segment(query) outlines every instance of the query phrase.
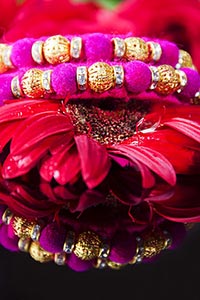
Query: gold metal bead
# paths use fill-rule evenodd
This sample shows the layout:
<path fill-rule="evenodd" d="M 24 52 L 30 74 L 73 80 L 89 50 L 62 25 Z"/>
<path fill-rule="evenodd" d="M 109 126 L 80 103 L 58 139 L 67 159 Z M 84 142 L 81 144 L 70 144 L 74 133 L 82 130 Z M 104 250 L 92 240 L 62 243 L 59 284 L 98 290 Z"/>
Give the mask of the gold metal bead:
<path fill-rule="evenodd" d="M 150 258 L 159 254 L 162 250 L 166 249 L 166 239 L 165 235 L 161 232 L 160 231 L 158 232 L 154 232 L 150 234 L 147 238 L 144 238 L 144 257 L 149 258 Z"/>
<path fill-rule="evenodd" d="M 67 62 L 70 60 L 70 44 L 69 40 L 64 37 L 60 35 L 56 35 L 56 36 L 49 37 L 44 43 L 43 49 L 43 53 L 46 60 L 48 62 L 51 64 L 57 64 Z"/>
<path fill-rule="evenodd" d="M 149 57 L 149 48 L 146 42 L 140 38 L 130 37 L 131 38 L 126 38 L 125 41 L 126 48 L 125 55 L 126 59 L 131 61 L 132 60 L 140 60 L 145 62 L 148 61 Z"/>
<path fill-rule="evenodd" d="M 32 242 L 29 249 L 30 256 L 35 260 L 42 263 L 48 262 L 53 260 L 54 258 L 54 257 L 53 253 L 51 253 L 45 250 L 41 247 L 40 246 L 38 242 Z"/>
<path fill-rule="evenodd" d="M 99 236 L 92 232 L 88 231 L 89 232 L 84 232 L 79 235 L 77 242 L 74 249 L 74 254 L 78 257 L 83 260 L 91 260 L 97 257 L 98 257 L 102 242 L 101 241 L 99 237 Z"/>
<path fill-rule="evenodd" d="M 88 82 L 90 89 L 96 92 L 104 92 L 115 86 L 115 79 L 113 67 L 103 62 L 98 62 L 96 63 L 95 63 L 88 68 Z"/>
<path fill-rule="evenodd" d="M 24 238 L 20 238 L 18 242 L 18 247 L 20 251 L 25 252 L 29 252 L 30 244 L 31 244 L 31 240 L 30 238 L 26 238 L 22 237 Z"/>
<path fill-rule="evenodd" d="M 35 222 L 31 222 L 24 218 L 19 217 L 15 216 L 13 222 L 13 227 L 15 235 L 16 235 L 20 238 L 31 238 L 32 233 L 34 228 L 36 224 Z"/>
<path fill-rule="evenodd" d="M 194 68 L 192 59 L 190 55 L 187 51 L 181 50 L 179 50 L 179 55 L 178 68 L 184 68 L 182 67 L 190 68 Z"/>
<path fill-rule="evenodd" d="M 45 92 L 45 90 L 43 86 L 43 71 L 34 68 L 27 71 L 22 78 L 21 84 L 23 92 L 27 97 L 34 98 L 40 98 L 44 96 Z"/>
<path fill-rule="evenodd" d="M 168 95 L 173 93 L 177 91 L 180 87 L 180 77 L 179 75 L 173 67 L 169 65 L 161 65 L 160 67 L 159 65 L 157 69 L 159 77 L 155 90 L 157 92 L 164 95 Z"/>

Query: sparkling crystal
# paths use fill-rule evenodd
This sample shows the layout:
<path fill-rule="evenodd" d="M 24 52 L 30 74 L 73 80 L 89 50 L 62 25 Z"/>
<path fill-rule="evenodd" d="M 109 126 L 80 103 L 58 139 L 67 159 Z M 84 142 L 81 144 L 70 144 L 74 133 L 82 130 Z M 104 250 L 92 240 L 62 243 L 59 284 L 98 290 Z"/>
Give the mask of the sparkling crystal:
<path fill-rule="evenodd" d="M 152 75 L 152 82 L 149 88 L 150 90 L 154 90 L 156 88 L 159 78 L 159 73 L 156 67 L 152 66 L 150 66 L 150 70 Z"/>
<path fill-rule="evenodd" d="M 50 70 L 46 70 L 48 71 L 44 71 L 42 75 L 42 84 L 44 88 L 46 91 L 46 92 L 50 92 L 51 90 L 51 83 L 50 85 L 51 79 L 51 75 L 52 71 Z"/>
<path fill-rule="evenodd" d="M 106 244 L 104 244 L 101 248 L 100 252 L 99 257 L 105 259 L 109 256 L 110 251 L 110 247 Z"/>
<path fill-rule="evenodd" d="M 41 226 L 38 224 L 36 224 L 33 228 L 31 234 L 31 239 L 34 241 L 38 241 L 40 234 Z"/>
<path fill-rule="evenodd" d="M 72 231 L 68 232 L 63 248 L 63 251 L 68 254 L 71 254 L 74 248 L 75 240 L 75 236 L 74 232 L 70 232 Z"/>
<path fill-rule="evenodd" d="M 66 255 L 63 251 L 62 253 L 56 253 L 54 257 L 54 261 L 57 265 L 61 266 L 65 265 L 66 259 Z"/>
<path fill-rule="evenodd" d="M 11 46 L 7 46 L 4 51 L 3 53 L 3 57 L 2 55 L 3 62 L 7 67 L 12 68 L 13 66 L 11 61 L 11 57 L 10 59 L 11 55 L 12 48 Z"/>
<path fill-rule="evenodd" d="M 113 39 L 114 45 L 114 52 L 116 57 L 120 58 L 124 56 L 126 48 L 125 47 L 125 43 L 123 39 L 119 38 L 115 38 Z"/>
<path fill-rule="evenodd" d="M 77 67 L 77 80 L 78 86 L 80 90 L 85 90 L 87 86 L 87 68 L 84 66 L 80 66 L 82 67 Z"/>
<path fill-rule="evenodd" d="M 71 44 L 70 53 L 72 58 L 76 58 L 76 59 L 80 57 L 81 53 L 82 45 L 82 39 L 79 37 L 74 37 L 73 39 L 72 37 Z"/>
<path fill-rule="evenodd" d="M 38 64 L 42 64 L 44 62 L 43 53 L 43 46 L 44 42 L 42 41 L 37 41 L 32 45 L 32 49 L 31 51 L 33 60 Z"/>
<path fill-rule="evenodd" d="M 114 74 L 116 82 L 116 85 L 122 85 L 124 81 L 124 73 L 123 66 L 119 65 L 115 65 L 117 66 L 113 66 L 114 70 Z"/>

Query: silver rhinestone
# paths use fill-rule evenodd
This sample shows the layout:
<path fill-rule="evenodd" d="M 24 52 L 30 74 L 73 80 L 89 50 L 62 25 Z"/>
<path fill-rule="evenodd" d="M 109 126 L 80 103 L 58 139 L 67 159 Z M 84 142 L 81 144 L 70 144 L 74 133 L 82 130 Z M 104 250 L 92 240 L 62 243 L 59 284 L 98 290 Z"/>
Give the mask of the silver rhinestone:
<path fill-rule="evenodd" d="M 66 253 L 62 252 L 60 253 L 55 253 L 54 257 L 54 261 L 57 265 L 62 266 L 66 264 Z"/>
<path fill-rule="evenodd" d="M 42 75 L 42 82 L 43 88 L 44 88 L 46 92 L 50 92 L 52 91 L 51 86 L 51 77 L 52 71 L 50 70 L 46 70 L 48 71 L 44 71 Z"/>
<path fill-rule="evenodd" d="M 13 96 L 17 98 L 20 98 L 22 95 L 23 94 L 21 89 L 20 86 L 19 80 L 18 76 L 16 76 L 12 79 L 11 84 L 11 88 Z"/>
<path fill-rule="evenodd" d="M 120 58 L 122 58 L 124 56 L 126 48 L 124 40 L 120 38 L 114 38 L 112 39 L 114 46 L 114 53 L 115 57 Z"/>
<path fill-rule="evenodd" d="M 9 225 L 13 216 L 13 214 L 8 207 L 3 214 L 2 217 L 2 222 L 7 225 Z"/>
<path fill-rule="evenodd" d="M 136 239 L 137 243 L 137 251 L 135 256 L 136 258 L 136 263 L 138 263 L 142 262 L 142 261 L 144 257 L 144 250 L 143 241 L 141 237 L 137 237 Z"/>
<path fill-rule="evenodd" d="M 172 242 L 172 237 L 171 236 L 167 230 L 164 230 L 163 233 L 166 239 L 165 242 L 165 249 L 169 248 L 171 246 Z"/>
<path fill-rule="evenodd" d="M 184 72 L 181 70 L 176 70 L 175 72 L 179 75 L 180 81 L 180 87 L 177 91 L 177 93 L 181 93 L 181 92 L 186 85 L 187 83 L 187 77 L 185 73 L 186 72 Z"/>
<path fill-rule="evenodd" d="M 13 66 L 12 62 L 11 61 L 11 57 L 12 47 L 10 46 L 8 46 L 4 49 L 2 57 L 4 65 L 10 68 L 14 67 Z"/>
<path fill-rule="evenodd" d="M 34 226 L 31 233 L 31 239 L 34 241 L 38 241 L 40 236 L 41 226 L 38 224 L 34 225 Z"/>
<path fill-rule="evenodd" d="M 159 80 L 159 73 L 156 67 L 152 66 L 149 67 L 152 75 L 152 82 L 149 88 L 150 90 L 154 90 L 156 87 Z"/>
<path fill-rule="evenodd" d="M 77 67 L 77 75 L 76 73 L 77 82 L 79 90 L 85 90 L 87 87 L 87 67 L 83 66 L 79 67 Z"/>
<path fill-rule="evenodd" d="M 162 49 L 159 43 L 155 42 L 150 41 L 152 42 L 147 42 L 147 46 L 148 44 L 150 48 L 152 53 L 152 60 L 156 61 L 156 62 L 160 60 L 162 53 Z"/>
<path fill-rule="evenodd" d="M 63 251 L 68 254 L 71 254 L 72 253 L 75 246 L 75 233 L 71 231 L 70 230 L 67 234 L 67 236 L 63 247 Z"/>
<path fill-rule="evenodd" d="M 107 266 L 107 261 L 104 259 L 98 258 L 96 263 L 95 266 L 96 268 L 101 269 L 105 269 Z"/>
<path fill-rule="evenodd" d="M 44 63 L 43 51 L 43 47 L 44 43 L 43 41 L 35 41 L 37 42 L 33 43 L 31 51 L 32 57 L 34 61 L 38 64 L 40 64 Z"/>
<path fill-rule="evenodd" d="M 70 55 L 71 57 L 76 59 L 80 58 L 82 47 L 82 39 L 79 37 L 74 37 L 73 39 L 72 37 L 70 48 Z"/>
<path fill-rule="evenodd" d="M 119 65 L 115 65 L 114 67 L 113 65 L 115 79 L 116 83 L 117 86 L 121 86 L 123 84 L 124 80 L 124 71 L 123 66 Z"/>
<path fill-rule="evenodd" d="M 104 259 L 108 258 L 108 257 L 110 253 L 110 249 L 109 245 L 105 244 L 103 244 L 100 250 L 99 257 L 100 258 Z"/>

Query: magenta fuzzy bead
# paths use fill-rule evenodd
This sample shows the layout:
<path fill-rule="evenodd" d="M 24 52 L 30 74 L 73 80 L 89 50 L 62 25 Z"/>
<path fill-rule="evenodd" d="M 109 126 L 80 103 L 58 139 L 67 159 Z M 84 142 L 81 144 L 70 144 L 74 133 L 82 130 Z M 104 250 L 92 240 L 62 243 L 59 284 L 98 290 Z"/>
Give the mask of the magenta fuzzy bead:
<path fill-rule="evenodd" d="M 67 265 L 73 270 L 77 272 L 83 272 L 88 270 L 92 268 L 93 266 L 92 261 L 87 261 L 79 259 L 76 255 L 72 253 L 68 258 L 67 261 Z"/>
<path fill-rule="evenodd" d="M 200 88 L 200 76 L 197 71 L 194 70 L 189 68 L 183 68 L 180 70 L 184 71 L 187 77 L 187 83 L 185 87 L 183 89 L 180 96 L 188 98 L 193 98 L 195 96 L 196 92 L 198 92 Z"/>
<path fill-rule="evenodd" d="M 105 61 L 112 60 L 113 52 L 112 45 L 110 37 L 108 38 L 106 35 L 98 33 L 93 34 L 89 35 L 85 41 L 85 51 L 86 59 L 89 61 Z"/>
<path fill-rule="evenodd" d="M 4 100 L 9 100 L 14 98 L 11 90 L 11 84 L 12 78 L 15 76 L 7 74 L 9 75 L 4 75 L 0 76 L 0 106 L 2 105 Z"/>
<path fill-rule="evenodd" d="M 128 263 L 134 256 L 136 252 L 136 240 L 134 235 L 130 235 L 129 233 L 125 232 L 118 232 L 113 239 L 111 245 L 111 249 L 109 257 L 109 261 L 110 260 L 117 263 L 124 264 Z"/>
<path fill-rule="evenodd" d="M 63 64 L 56 66 L 52 73 L 52 87 L 55 92 L 57 95 L 57 97 L 64 98 L 69 95 L 75 94 L 77 90 L 76 81 L 76 66 L 71 64 L 65 63 L 67 64 Z"/>
<path fill-rule="evenodd" d="M 2 225 L 0 228 L 0 244 L 5 248 L 9 250 L 14 252 L 15 251 L 19 251 L 18 246 L 18 242 L 19 238 L 16 236 L 15 235 L 12 239 L 8 237 L 8 227 L 6 225 Z"/>
<path fill-rule="evenodd" d="M 162 54 L 160 59 L 158 63 L 160 64 L 158 65 L 166 64 L 170 65 L 174 67 L 177 63 L 179 58 L 179 50 L 177 46 L 173 43 L 166 41 L 159 41 L 160 44 L 162 49 Z"/>
<path fill-rule="evenodd" d="M 139 61 L 135 61 L 127 64 L 124 64 L 125 76 L 125 84 L 127 88 L 128 91 L 137 94 L 143 92 L 149 88 L 151 84 L 151 72 L 149 68 L 145 63 Z"/>
<path fill-rule="evenodd" d="M 66 235 L 66 231 L 64 228 L 60 226 L 56 223 L 53 223 L 49 224 L 42 230 L 39 241 L 42 248 L 47 251 L 54 253 L 62 252 L 65 239 Z"/>
<path fill-rule="evenodd" d="M 31 51 L 32 45 L 35 40 L 34 39 L 26 38 L 25 38 L 14 43 L 12 48 L 11 59 L 12 62 L 14 66 L 19 68 L 27 66 L 31 66 L 35 65 L 31 55 Z"/>

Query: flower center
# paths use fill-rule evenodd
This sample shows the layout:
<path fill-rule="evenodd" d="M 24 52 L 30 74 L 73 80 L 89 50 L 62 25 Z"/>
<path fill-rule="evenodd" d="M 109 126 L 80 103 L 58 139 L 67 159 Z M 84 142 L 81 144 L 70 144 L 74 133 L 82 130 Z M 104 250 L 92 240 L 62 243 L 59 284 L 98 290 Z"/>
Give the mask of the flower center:
<path fill-rule="evenodd" d="M 132 137 L 136 130 L 136 124 L 145 116 L 149 109 L 149 105 L 142 103 L 138 101 L 137 102 L 132 100 L 127 103 L 118 103 L 114 105 L 110 108 L 108 108 L 108 104 L 94 105 L 84 104 L 80 103 L 76 104 L 66 104 L 66 112 L 69 113 L 72 122 L 75 128 L 75 135 L 86 134 L 90 137 L 102 144 L 114 144 L 121 143 L 126 140 Z"/>

